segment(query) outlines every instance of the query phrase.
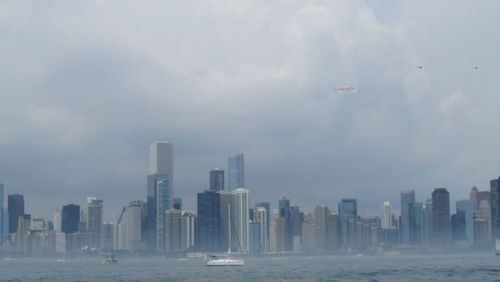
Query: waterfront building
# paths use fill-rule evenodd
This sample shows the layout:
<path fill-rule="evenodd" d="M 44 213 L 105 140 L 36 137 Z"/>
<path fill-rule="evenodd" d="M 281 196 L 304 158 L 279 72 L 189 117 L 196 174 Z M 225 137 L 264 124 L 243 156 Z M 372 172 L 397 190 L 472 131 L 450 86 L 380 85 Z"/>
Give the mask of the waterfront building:
<path fill-rule="evenodd" d="M 401 197 L 401 221 L 400 225 L 401 233 L 401 243 L 406 244 L 410 244 L 410 232 L 411 234 L 410 225 L 410 205 L 415 202 L 415 191 L 413 190 L 409 190 L 407 191 L 402 191 L 400 195 Z"/>
<path fill-rule="evenodd" d="M 220 194 L 214 191 L 208 190 L 197 194 L 197 214 L 198 218 L 197 223 L 196 246 L 199 251 L 207 252 L 220 251 L 228 246 L 227 245 L 221 246 L 221 239 L 222 228 L 221 223 L 221 213 Z"/>
<path fill-rule="evenodd" d="M 444 188 L 436 188 L 432 194 L 432 211 L 433 233 L 433 245 L 436 247 L 441 247 L 445 248 L 449 245 L 451 238 L 450 206 L 449 201 L 449 192 Z"/>
<path fill-rule="evenodd" d="M 70 204 L 68 205 L 63 206 L 62 211 L 60 222 L 61 228 L 59 231 L 67 234 L 68 233 L 74 233 L 78 231 L 78 227 L 80 220 L 80 205 Z"/>
<path fill-rule="evenodd" d="M 24 215 L 24 199 L 23 195 L 17 194 L 11 194 L 13 195 L 8 195 L 8 204 L 9 226 L 9 233 L 16 233 L 18 230 L 20 220 Z"/>
<path fill-rule="evenodd" d="M 493 240 L 500 239 L 500 176 L 498 179 L 494 179 L 490 181 L 490 190 L 491 204 L 490 202 L 491 208 L 491 220 L 492 232 L 492 236 Z"/>
<path fill-rule="evenodd" d="M 318 251 L 325 251 L 327 248 L 327 225 L 328 211 L 328 207 L 321 205 L 317 205 L 314 211 L 314 249 Z"/>
<path fill-rule="evenodd" d="M 384 228 L 391 228 L 393 227 L 392 220 L 392 215 L 391 206 L 390 202 L 386 201 L 385 201 L 380 208 L 381 227 Z"/>
<path fill-rule="evenodd" d="M 215 191 L 225 190 L 224 189 L 224 181 L 225 183 L 224 176 L 224 170 L 219 168 L 215 168 L 209 172 L 209 189 Z M 239 187 L 243 187 L 245 186 L 241 186 Z"/>
<path fill-rule="evenodd" d="M 474 223 L 473 204 L 471 200 L 460 200 L 456 202 L 456 215 L 457 223 L 455 231 L 455 240 L 461 240 L 466 241 L 466 245 L 472 245 L 474 242 Z"/>
<path fill-rule="evenodd" d="M 88 197 L 85 215 L 86 215 L 86 230 L 89 235 L 89 248 L 95 248 L 100 249 L 101 247 L 102 228 L 103 220 L 103 200 L 97 199 L 94 197 Z"/>
<path fill-rule="evenodd" d="M 166 141 L 156 141 L 150 145 L 150 159 L 149 174 L 147 177 L 147 198 L 146 221 L 145 228 L 149 250 L 156 250 L 158 241 L 156 237 L 157 233 L 156 225 L 159 218 L 163 219 L 163 215 L 157 216 L 158 209 L 156 205 L 158 201 L 157 196 L 158 183 L 161 181 L 168 181 L 169 189 L 168 195 L 173 196 L 174 186 L 173 169 L 174 171 L 173 162 L 173 144 Z"/>
<path fill-rule="evenodd" d="M 237 154 L 228 158 L 228 170 L 229 176 L 228 181 L 229 191 L 232 191 L 238 188 L 240 188 L 245 187 L 244 176 L 244 158 L 243 154 Z"/>

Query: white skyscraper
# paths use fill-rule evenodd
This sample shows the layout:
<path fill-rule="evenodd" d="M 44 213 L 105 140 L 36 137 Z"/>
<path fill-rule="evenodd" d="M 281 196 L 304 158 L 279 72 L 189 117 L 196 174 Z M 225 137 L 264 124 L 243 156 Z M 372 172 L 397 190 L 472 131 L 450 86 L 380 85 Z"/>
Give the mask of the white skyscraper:
<path fill-rule="evenodd" d="M 167 174 L 172 184 L 173 180 L 173 144 L 166 141 L 155 141 L 150 147 L 150 174 Z"/>
<path fill-rule="evenodd" d="M 249 190 L 244 188 L 238 188 L 232 192 L 233 195 L 231 203 L 231 224 L 233 228 L 231 228 L 232 237 L 232 250 L 240 250 L 243 252 L 249 252 Z"/>
<path fill-rule="evenodd" d="M 53 221 L 54 227 L 54 231 L 57 232 L 61 232 L 61 215 L 58 208 L 54 214 L 54 223 Z"/>
<path fill-rule="evenodd" d="M 392 221 L 392 217 L 391 206 L 390 202 L 387 201 L 386 200 L 380 208 L 381 227 L 385 229 L 394 227 L 393 226 Z"/>

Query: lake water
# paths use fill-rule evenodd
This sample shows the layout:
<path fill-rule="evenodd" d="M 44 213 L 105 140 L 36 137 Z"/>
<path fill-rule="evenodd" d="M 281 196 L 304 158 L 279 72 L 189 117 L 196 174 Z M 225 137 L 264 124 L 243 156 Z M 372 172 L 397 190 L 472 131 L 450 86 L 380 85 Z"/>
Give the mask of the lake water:
<path fill-rule="evenodd" d="M 352 257 L 338 256 L 290 257 L 247 257 L 245 267 L 230 267 L 214 268 L 206 267 L 204 260 L 150 259 L 121 259 L 117 265 L 105 265 L 101 263 L 101 259 L 76 259 L 63 263 L 54 260 L 28 259 L 0 260 L 0 281 L 274 281 L 435 281 L 500 281 L 500 258 L 491 254 L 475 255 L 417 256 L 395 256 L 391 257 L 375 256 Z"/>

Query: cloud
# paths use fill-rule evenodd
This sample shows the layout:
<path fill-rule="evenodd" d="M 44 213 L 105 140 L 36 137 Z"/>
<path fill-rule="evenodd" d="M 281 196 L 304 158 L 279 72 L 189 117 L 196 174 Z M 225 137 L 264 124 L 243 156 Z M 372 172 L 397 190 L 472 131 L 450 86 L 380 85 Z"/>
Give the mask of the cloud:
<path fill-rule="evenodd" d="M 176 195 L 182 196 L 188 208 L 195 208 L 195 193 L 207 188 L 209 168 L 226 166 L 227 156 L 239 152 L 245 153 L 248 183 L 253 201 L 275 201 L 282 196 L 287 196 L 307 210 L 318 202 L 334 207 L 341 197 L 359 197 L 363 213 L 376 213 L 381 202 L 388 199 L 397 204 L 400 190 L 416 188 L 419 201 L 427 198 L 434 187 L 447 186 L 454 199 L 465 197 L 473 184 L 487 190 L 489 179 L 497 177 L 500 170 L 498 144 L 499 66 L 498 4 L 490 1 L 462 1 L 391 3 L 367 1 L 154 1 L 147 4 L 130 1 L 32 2 L 5 2 L 0 5 L 0 122 L 0 178 L 9 193 L 24 193 L 33 212 L 44 215 L 69 202 L 83 202 L 87 194 L 104 198 L 107 217 L 111 218 L 121 205 L 130 200 L 145 198 L 145 180 L 149 143 L 162 137 L 173 142 L 175 150 Z M 358 93 L 340 95 L 335 93 L 335 85 L 356 84 Z"/>

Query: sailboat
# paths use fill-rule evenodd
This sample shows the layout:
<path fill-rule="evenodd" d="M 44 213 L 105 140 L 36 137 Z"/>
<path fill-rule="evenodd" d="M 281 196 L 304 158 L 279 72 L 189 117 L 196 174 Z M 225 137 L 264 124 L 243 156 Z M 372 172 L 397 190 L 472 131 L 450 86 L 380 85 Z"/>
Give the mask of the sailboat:
<path fill-rule="evenodd" d="M 496 256 L 500 256 L 500 240 L 498 239 L 496 239 L 496 243 L 495 254 Z"/>
<path fill-rule="evenodd" d="M 232 227 L 231 222 L 230 205 L 228 205 L 228 218 L 229 224 L 228 228 L 229 240 L 229 245 L 227 254 L 212 254 L 208 256 L 207 266 L 243 266 L 245 263 L 243 257 L 239 258 L 233 257 L 231 255 L 231 229 Z M 241 252 L 241 246 L 238 239 L 238 244 Z"/>

